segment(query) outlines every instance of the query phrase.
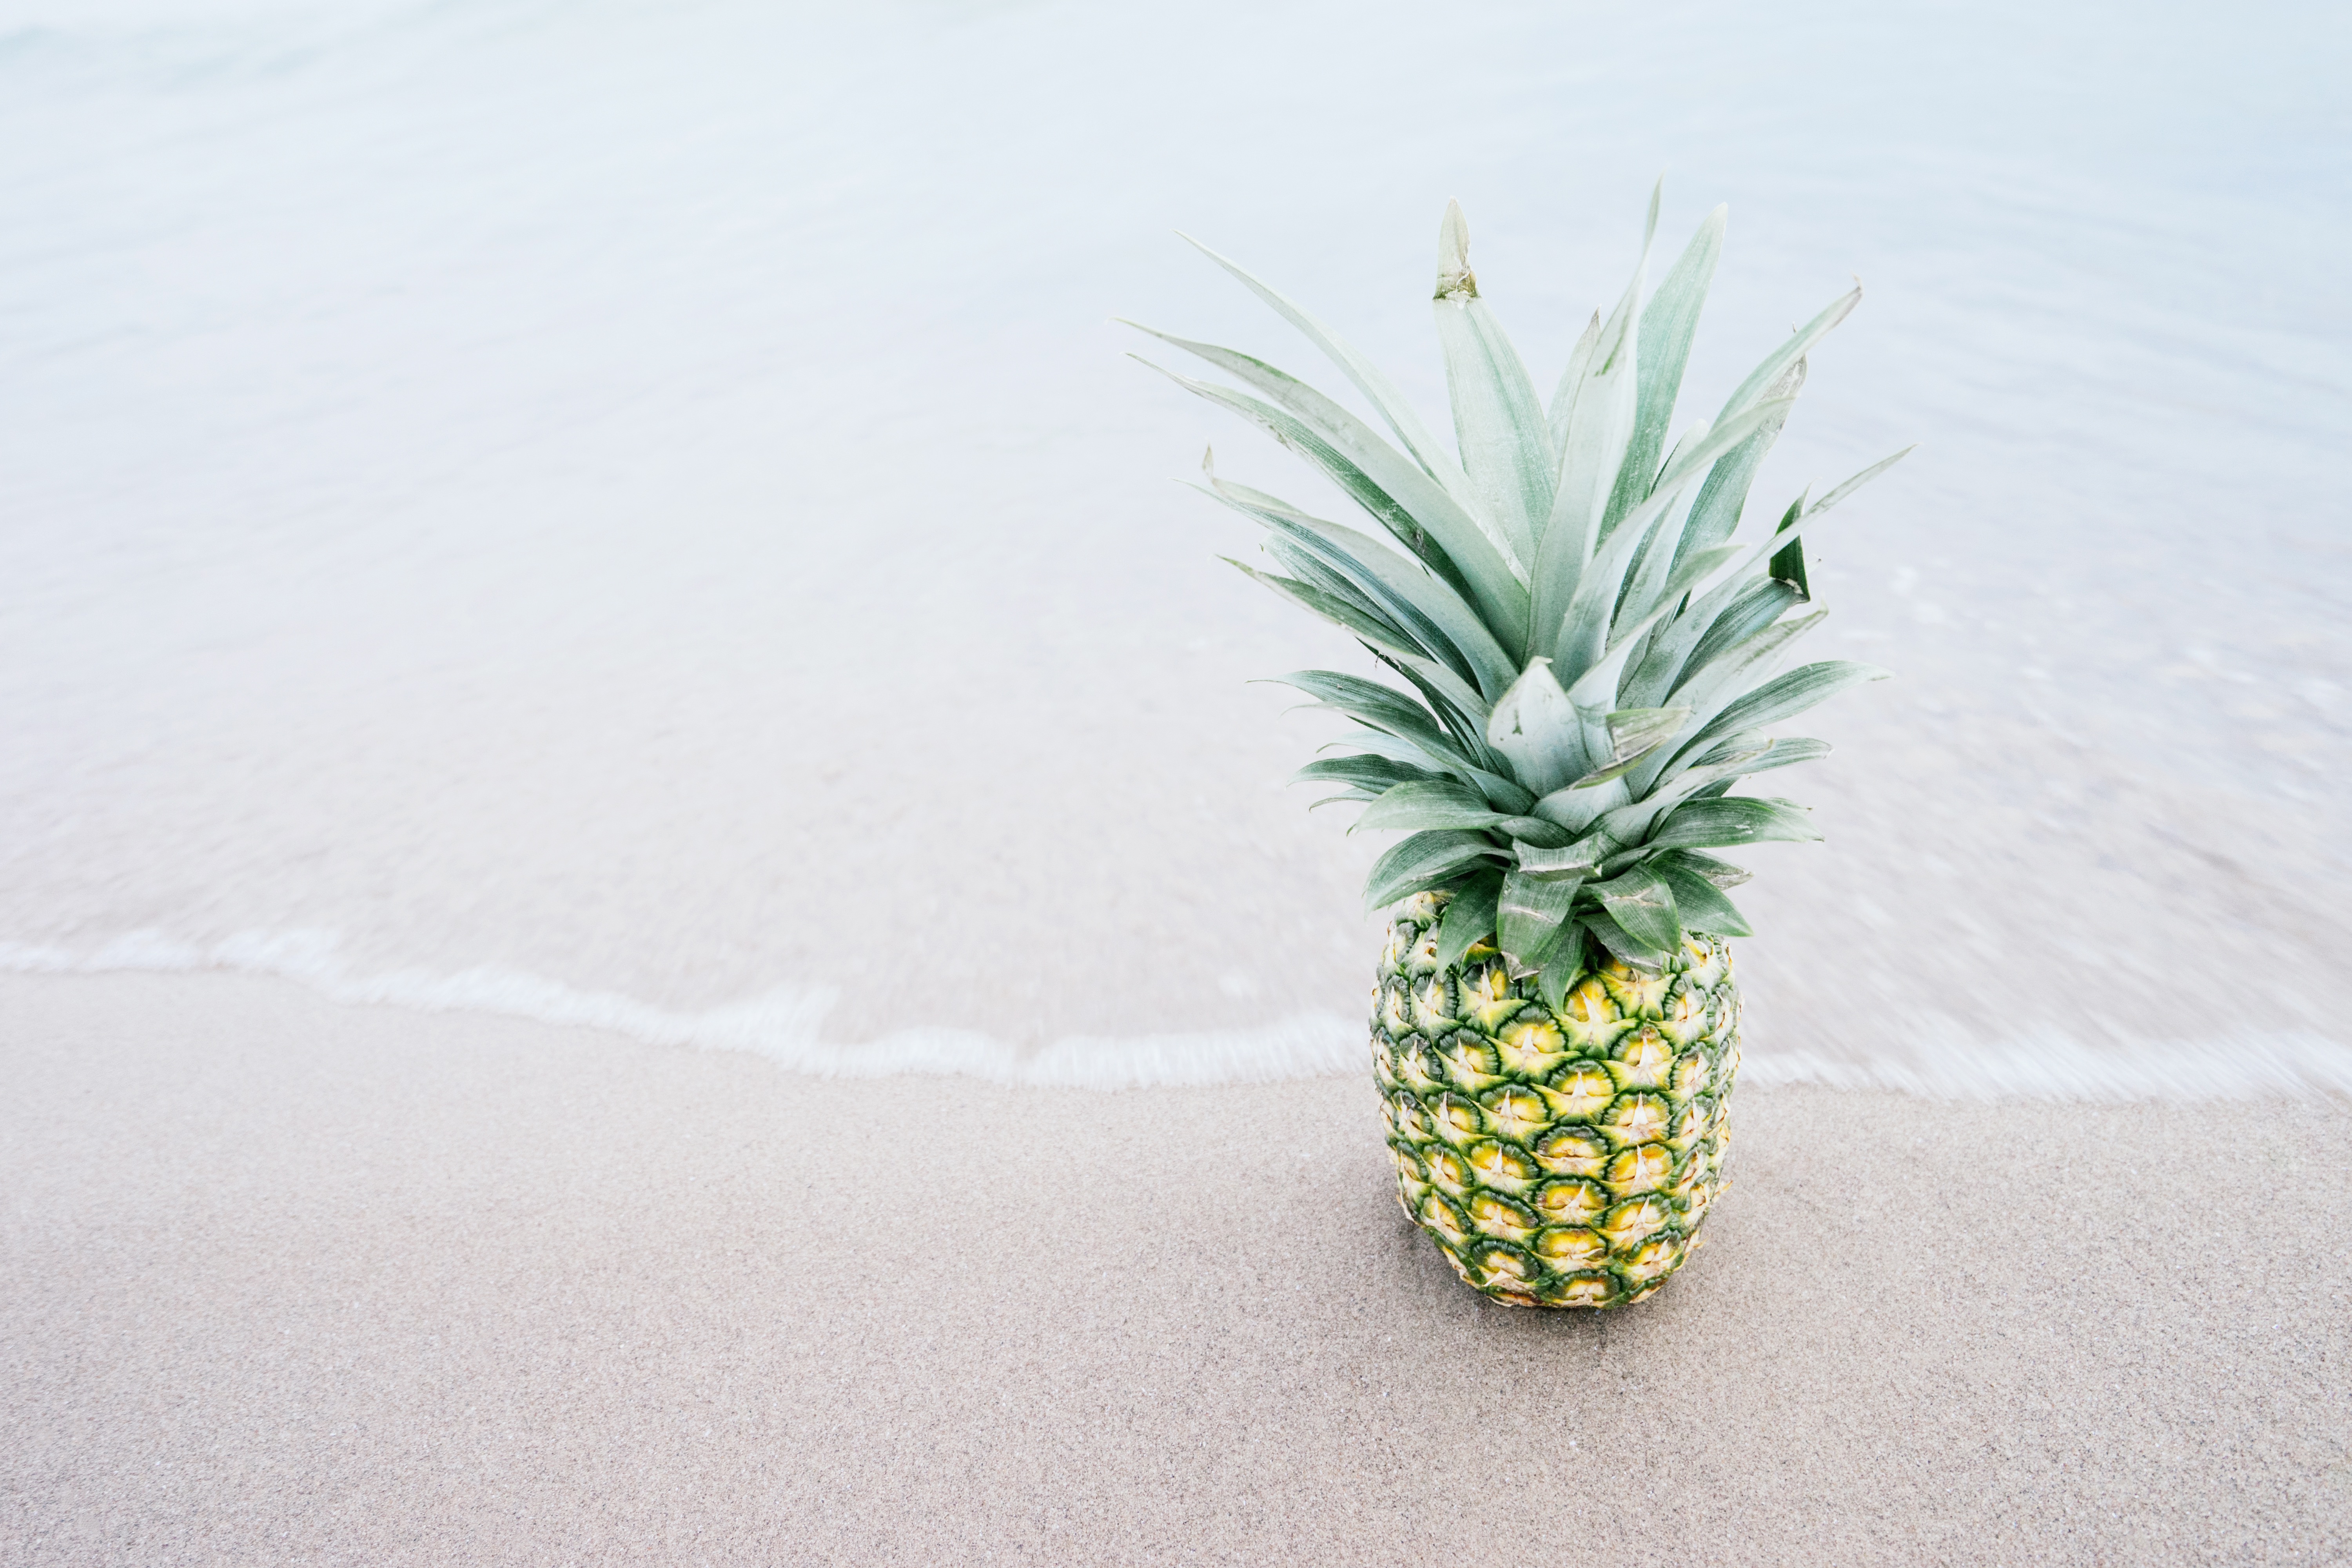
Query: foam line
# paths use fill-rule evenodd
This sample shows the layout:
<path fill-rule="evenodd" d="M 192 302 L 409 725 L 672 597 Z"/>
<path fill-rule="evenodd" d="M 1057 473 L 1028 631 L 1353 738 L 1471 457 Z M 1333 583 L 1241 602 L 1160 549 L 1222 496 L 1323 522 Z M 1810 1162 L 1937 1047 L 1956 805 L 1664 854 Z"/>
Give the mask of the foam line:
<path fill-rule="evenodd" d="M 415 969 L 355 975 L 326 931 L 247 932 L 206 948 L 139 931 L 83 954 L 54 947 L 0 942 L 0 971 L 27 973 L 226 971 L 291 979 L 340 1003 L 509 1016 L 550 1024 L 604 1029 L 653 1044 L 752 1052 L 794 1071 L 835 1079 L 949 1074 L 1019 1086 L 1110 1089 L 1281 1081 L 1359 1070 L 1368 1061 L 1365 1026 L 1328 1013 L 1307 1013 L 1257 1028 L 1118 1037 L 1070 1037 L 1027 1055 L 982 1031 L 940 1027 L 905 1029 L 857 1045 L 824 1041 L 820 1025 L 836 997 L 828 988 L 783 986 L 752 998 L 700 1012 L 673 1012 L 617 993 L 585 991 L 523 972 L 487 966 L 438 974 Z"/>
<path fill-rule="evenodd" d="M 1866 1060 L 1847 1060 L 1801 1050 L 1747 1051 L 1740 1074 L 1743 1082 L 1893 1090 L 1923 1099 L 1984 1101 L 2021 1099 L 2094 1103 L 2155 1101 L 2190 1103 L 2352 1094 L 2352 1047 L 2309 1034 L 2255 1035 L 2208 1041 L 2157 1042 L 2097 1048 L 2053 1033 L 1993 1044 L 1971 1041 L 1936 1052 L 1915 1050 Z"/>
<path fill-rule="evenodd" d="M 228 971 L 292 980 L 342 1004 L 490 1014 L 614 1032 L 653 1044 L 753 1052 L 793 1071 L 824 1077 L 961 1076 L 1015 1086 L 1114 1089 L 1271 1082 L 1353 1073 L 1366 1068 L 1365 1025 L 1330 1013 L 1307 1013 L 1257 1028 L 1121 1037 L 1068 1037 L 1027 1056 L 982 1031 L 940 1027 L 900 1030 L 866 1043 L 826 1042 L 820 1030 L 835 995 L 825 988 L 782 987 L 744 1001 L 695 1013 L 667 1010 L 616 993 L 583 991 L 528 973 L 487 966 L 438 974 L 418 970 L 353 974 L 331 932 L 246 932 L 207 948 L 139 931 L 83 953 L 50 946 L 0 942 L 0 973 L 48 973 Z M 2352 1046 L 2303 1032 L 2098 1047 L 2051 1032 L 1989 1045 L 1948 1029 L 1924 1027 L 1908 1046 L 1864 1060 L 1796 1049 L 1748 1049 L 1740 1076 L 1744 1083 L 1891 1090 L 1927 1100 L 2197 1102 L 2352 1094 Z"/>

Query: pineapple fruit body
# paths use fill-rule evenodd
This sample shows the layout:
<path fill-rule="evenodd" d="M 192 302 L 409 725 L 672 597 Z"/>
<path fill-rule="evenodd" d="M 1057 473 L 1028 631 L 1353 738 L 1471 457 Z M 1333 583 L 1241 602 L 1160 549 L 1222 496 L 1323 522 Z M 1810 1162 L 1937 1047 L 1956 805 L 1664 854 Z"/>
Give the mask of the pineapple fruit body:
<path fill-rule="evenodd" d="M 1721 1188 L 1727 1103 L 1738 1061 L 1739 1002 L 1727 942 L 1692 931 L 1653 973 L 1616 962 L 1576 976 L 1557 1013 L 1538 999 L 1533 977 L 1515 979 L 1492 942 L 1476 943 L 1450 969 L 1439 965 L 1438 922 L 1445 895 L 1424 892 L 1402 902 L 1388 932 L 1372 1005 L 1374 1062 L 1402 1205 L 1466 1283 L 1495 1300 L 1518 1306 L 1611 1308 L 1643 1300 L 1685 1261 Z"/>

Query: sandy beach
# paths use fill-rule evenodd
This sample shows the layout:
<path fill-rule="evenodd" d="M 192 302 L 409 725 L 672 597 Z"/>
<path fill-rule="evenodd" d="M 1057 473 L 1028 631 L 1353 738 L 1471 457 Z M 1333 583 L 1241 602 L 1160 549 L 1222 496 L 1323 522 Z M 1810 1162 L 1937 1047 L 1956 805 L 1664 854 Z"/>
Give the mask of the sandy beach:
<path fill-rule="evenodd" d="M 1654 1302 L 1607 1317 L 1513 1311 L 1465 1291 L 1393 1207 L 1365 1081 L 1112 1092 L 1007 1089 L 946 1079 L 819 1081 L 747 1055 L 665 1048 L 521 1021 L 337 1006 L 287 983 L 225 975 L 4 978 L 5 1219 L 0 1558 L 29 1563 L 1423 1563 L 1520 1559 L 1631 1563 L 2341 1563 L 2352 1550 L 2352 1117 L 2330 1101 L 2137 1105 L 1958 1104 L 1821 1089 L 1749 1088 L 1738 1099 L 1735 1178 L 1703 1254 Z"/>

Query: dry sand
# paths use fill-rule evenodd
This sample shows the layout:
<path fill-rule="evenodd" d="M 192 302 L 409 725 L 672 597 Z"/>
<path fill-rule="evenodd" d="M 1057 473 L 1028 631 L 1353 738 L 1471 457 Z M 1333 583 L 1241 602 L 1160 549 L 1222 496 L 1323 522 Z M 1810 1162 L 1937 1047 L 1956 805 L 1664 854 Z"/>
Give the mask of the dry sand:
<path fill-rule="evenodd" d="M 1363 1081 L 1120 1093 L 998 1089 L 952 1080 L 814 1081 L 748 1057 L 681 1051 L 512 1021 L 337 1007 L 281 982 L 204 975 L 0 979 L 6 1207 L 0 1559 L 14 1563 L 2342 1563 L 2352 1557 L 2352 1119 L 2340 1104 L 2085 1107 L 1933 1104 L 1885 1095 L 1750 1088 L 1738 1102 L 1736 1183 L 1701 1257 L 1653 1303 L 1606 1318 L 1512 1311 L 1466 1293 L 1395 1211 Z"/>

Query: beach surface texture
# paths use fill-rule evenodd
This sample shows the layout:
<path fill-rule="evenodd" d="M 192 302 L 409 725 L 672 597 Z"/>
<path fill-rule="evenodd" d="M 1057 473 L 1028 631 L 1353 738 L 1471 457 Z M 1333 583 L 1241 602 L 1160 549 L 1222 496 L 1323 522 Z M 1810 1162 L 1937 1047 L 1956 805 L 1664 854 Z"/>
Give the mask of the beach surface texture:
<path fill-rule="evenodd" d="M 1939 9 L 1832 0 L 1496 3 L 1465 23 L 1402 0 L 889 0 L 833 8 L 712 0 L 0 0 L 0 1563 L 2352 1563 L 2352 570 L 2342 483 L 2352 384 L 2344 8 L 2000 0 Z M 1819 658 L 1895 671 L 1801 720 L 1835 754 L 1772 778 L 1827 838 L 1756 851 L 1737 958 L 1748 1016 L 1726 1194 L 1698 1256 L 1652 1301 L 1602 1317 L 1511 1311 L 1465 1291 L 1394 1206 L 1364 1023 L 1382 921 L 1360 891 L 1386 840 L 1284 782 L 1348 725 L 1262 679 L 1369 659 L 1234 573 L 1258 531 L 1184 487 L 1213 441 L 1220 476 L 1349 519 L 1286 455 L 1129 361 L 1129 316 L 1339 386 L 1314 350 L 1176 234 L 1198 236 L 1330 321 L 1439 426 L 1449 404 L 1430 314 L 1440 215 L 1461 201 L 1482 294 L 1549 389 L 1590 316 L 1624 290 L 1664 170 L 1653 284 L 1719 201 L 1731 226 L 1672 429 L 1685 431 L 1859 273 L 1863 304 L 1812 355 L 1801 402 L 1757 479 L 1744 535 L 1895 449 L 1920 447 L 1805 536 Z"/>
<path fill-rule="evenodd" d="M 909 1563 L 1431 1564 L 1485 1559 L 1499 1531 L 1561 1560 L 1628 1563 L 2341 1563 L 2351 1552 L 2352 1118 L 2323 1103 L 1934 1106 L 1886 1092 L 1773 1087 L 1738 1094 L 1737 1176 L 1699 1256 L 1652 1302 L 1610 1314 L 1515 1310 L 1466 1291 L 1396 1206 L 1368 1079 L 1121 1092 L 1008 1088 L 941 1079 L 819 1081 L 738 1053 L 685 1052 L 524 1022 L 337 1006 L 279 981 L 200 976 L 5 981 L 12 1088 L 0 1110 L 5 1189 L 5 1559 L 36 1563 Z"/>

